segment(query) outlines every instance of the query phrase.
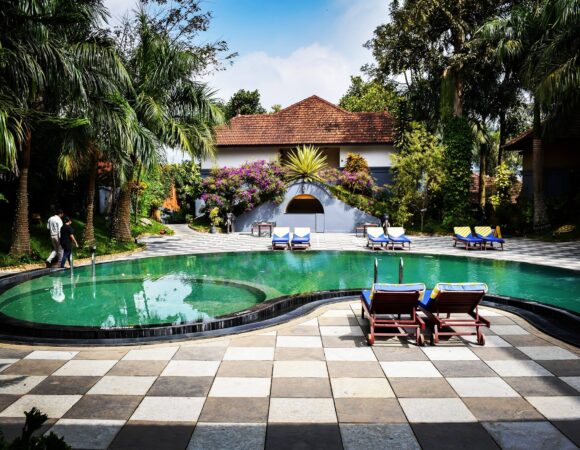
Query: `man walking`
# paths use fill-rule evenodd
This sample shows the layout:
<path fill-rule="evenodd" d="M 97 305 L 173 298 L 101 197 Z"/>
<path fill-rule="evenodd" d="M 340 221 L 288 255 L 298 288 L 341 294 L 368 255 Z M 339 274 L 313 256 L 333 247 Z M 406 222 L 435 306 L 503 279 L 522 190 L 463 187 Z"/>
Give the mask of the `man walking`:
<path fill-rule="evenodd" d="M 63 216 L 63 212 L 60 208 L 55 214 L 48 219 L 47 228 L 49 230 L 51 242 L 53 250 L 49 256 L 46 261 L 46 266 L 49 268 L 52 264 L 55 257 L 58 257 L 57 262 L 61 261 L 63 253 L 63 250 L 60 244 L 60 231 L 63 224 L 62 218 Z"/>
<path fill-rule="evenodd" d="M 72 251 L 72 243 L 74 242 L 75 246 L 78 247 L 78 244 L 74 235 L 74 232 L 71 226 L 72 221 L 68 217 L 64 217 L 64 224 L 60 231 L 60 243 L 62 247 L 63 251 L 63 255 L 61 260 L 60 267 L 64 269 L 66 261 L 69 261 L 69 266 L 71 266 L 71 261 L 70 259 Z"/>

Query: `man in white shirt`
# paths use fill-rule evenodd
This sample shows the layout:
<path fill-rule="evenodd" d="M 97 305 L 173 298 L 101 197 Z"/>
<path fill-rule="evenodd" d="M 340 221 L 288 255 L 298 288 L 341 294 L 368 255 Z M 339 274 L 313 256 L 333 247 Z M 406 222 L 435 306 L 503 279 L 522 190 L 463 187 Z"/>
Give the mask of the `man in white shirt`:
<path fill-rule="evenodd" d="M 60 230 L 63 225 L 62 218 L 64 214 L 62 210 L 58 209 L 56 214 L 50 217 L 47 224 L 47 228 L 49 231 L 53 250 L 49 256 L 46 261 L 46 266 L 50 268 L 55 257 L 58 257 L 57 261 L 60 262 L 62 258 L 63 254 L 63 250 L 60 244 Z"/>

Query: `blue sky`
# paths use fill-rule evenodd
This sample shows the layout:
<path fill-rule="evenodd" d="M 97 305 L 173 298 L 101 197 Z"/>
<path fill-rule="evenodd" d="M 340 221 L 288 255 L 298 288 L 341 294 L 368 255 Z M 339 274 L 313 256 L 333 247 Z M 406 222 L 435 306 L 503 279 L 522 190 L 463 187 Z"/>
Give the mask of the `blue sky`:
<path fill-rule="evenodd" d="M 203 0 L 203 7 L 212 11 L 214 16 L 209 31 L 200 36 L 201 41 L 224 39 L 229 43 L 231 50 L 239 53 L 232 66 L 204 79 L 217 90 L 221 98 L 227 99 L 238 89 L 258 89 L 262 96 L 262 104 L 267 108 L 277 103 L 287 106 L 310 95 L 315 94 L 336 103 L 349 86 L 350 75 L 359 74 L 362 64 L 373 61 L 370 52 L 362 47 L 363 43 L 370 38 L 375 27 L 387 20 L 389 0 Z M 115 20 L 136 4 L 134 0 L 105 0 Z"/>

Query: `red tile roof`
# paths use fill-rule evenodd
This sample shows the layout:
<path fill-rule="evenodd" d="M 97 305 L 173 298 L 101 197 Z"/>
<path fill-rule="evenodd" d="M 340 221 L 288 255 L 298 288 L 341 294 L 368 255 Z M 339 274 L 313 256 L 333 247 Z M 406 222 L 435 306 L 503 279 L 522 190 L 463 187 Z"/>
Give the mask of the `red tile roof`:
<path fill-rule="evenodd" d="M 216 132 L 216 142 L 218 147 L 235 146 L 283 145 L 292 146 L 302 144 L 392 144 L 395 120 L 388 112 L 356 113 L 346 111 L 327 101 L 317 96 L 311 96 L 274 114 L 246 115 L 240 115 L 232 118 L 229 124 L 218 128 Z"/>

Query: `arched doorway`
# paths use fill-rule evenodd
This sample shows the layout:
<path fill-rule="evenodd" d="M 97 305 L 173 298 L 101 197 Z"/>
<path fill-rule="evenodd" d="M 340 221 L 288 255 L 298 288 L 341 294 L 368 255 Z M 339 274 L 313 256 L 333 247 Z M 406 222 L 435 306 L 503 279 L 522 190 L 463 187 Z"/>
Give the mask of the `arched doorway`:
<path fill-rule="evenodd" d="M 317 232 L 325 232 L 325 215 L 323 206 L 319 199 L 312 195 L 302 193 L 293 197 L 287 204 L 285 212 L 285 223 L 291 226 L 308 227 Z"/>
<path fill-rule="evenodd" d="M 324 214 L 324 209 L 320 201 L 315 197 L 311 195 L 307 194 L 299 194 L 293 198 L 288 204 L 286 210 L 286 214 Z"/>

